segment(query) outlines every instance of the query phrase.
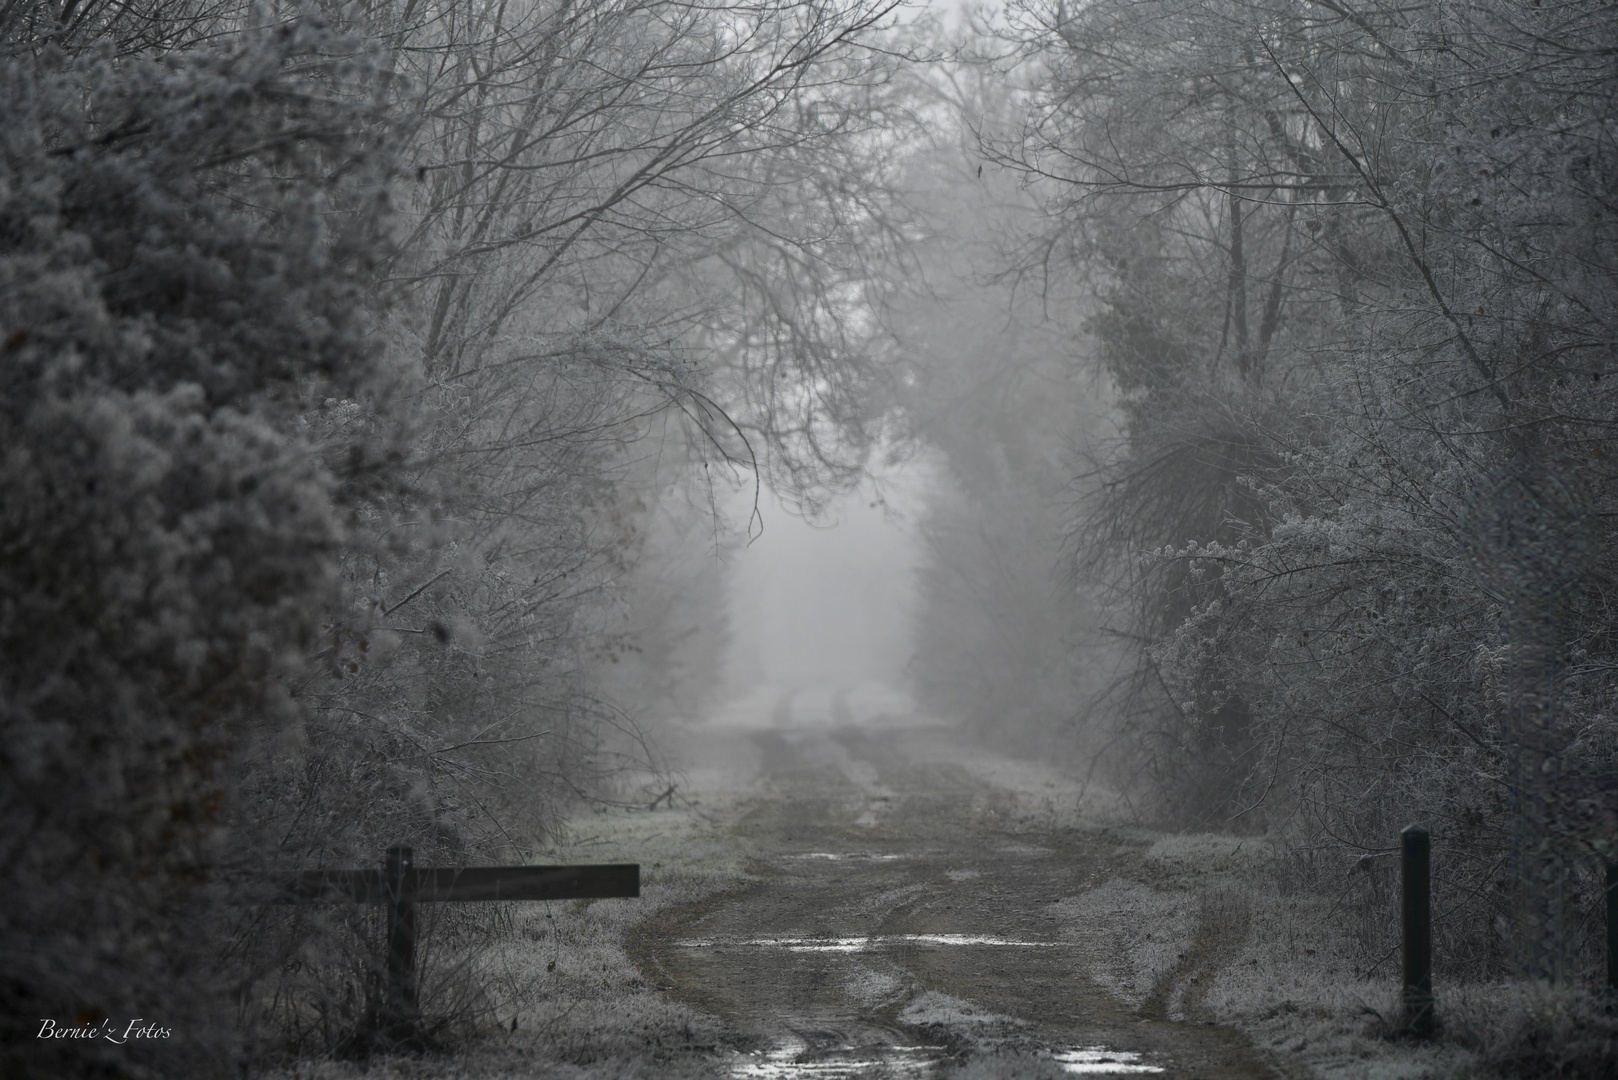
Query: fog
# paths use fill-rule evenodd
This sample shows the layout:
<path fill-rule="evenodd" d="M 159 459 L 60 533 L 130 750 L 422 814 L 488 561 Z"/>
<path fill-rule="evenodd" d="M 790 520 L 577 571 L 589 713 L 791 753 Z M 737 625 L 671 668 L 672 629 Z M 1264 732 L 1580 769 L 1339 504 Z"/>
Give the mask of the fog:
<path fill-rule="evenodd" d="M 961 754 L 1016 754 L 1113 792 L 1141 827 L 1264 838 L 1291 861 L 1246 889 L 1318 899 L 1357 935 L 1315 973 L 1371 972 L 1394 955 L 1378 929 L 1399 830 L 1423 821 L 1442 867 L 1448 976 L 1562 982 L 1603 964 L 1596 886 L 1618 858 L 1618 468 L 1617 24 L 1609 0 L 1362 5 L 1208 0 L 751 3 L 523 0 L 496 3 L 21 0 L 0 13 L 0 831 L 11 845 L 0 867 L 1 1038 L 31 1075 L 239 1075 L 255 1046 L 314 1061 L 413 1021 L 350 956 L 371 929 L 260 912 L 262 874 L 374 866 L 384 846 L 410 836 L 424 867 L 525 863 L 589 813 L 675 813 L 681 766 L 714 745 L 845 745 L 938 734 Z M 177 1039 L 126 1069 L 31 1036 L 15 1017 L 161 1017 Z M 1311 1012 L 1255 999 L 1243 1016 Z M 1220 950 L 1183 951 L 1182 976 Z M 847 788 L 876 799 L 865 768 Z"/>
<path fill-rule="evenodd" d="M 855 722 L 909 709 L 909 669 L 916 647 L 917 572 L 924 555 L 916 534 L 917 515 L 927 497 L 928 477 L 924 468 L 891 469 L 879 482 L 835 498 L 813 519 L 805 518 L 772 490 L 761 496 L 762 532 L 752 542 L 729 553 L 726 586 L 729 635 L 723 664 L 721 713 L 733 719 L 762 719 L 765 712 L 775 723 Z"/>

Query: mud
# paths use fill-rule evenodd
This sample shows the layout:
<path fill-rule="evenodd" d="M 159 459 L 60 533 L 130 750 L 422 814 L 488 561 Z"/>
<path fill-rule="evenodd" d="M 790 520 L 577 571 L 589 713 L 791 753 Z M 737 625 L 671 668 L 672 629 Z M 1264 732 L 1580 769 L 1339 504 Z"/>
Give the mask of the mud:
<path fill-rule="evenodd" d="M 1143 843 L 1103 828 L 1044 828 L 1017 823 L 1012 795 L 975 778 L 962 764 L 912 752 L 923 732 L 846 728 L 739 732 L 761 755 L 759 787 L 731 825 L 735 840 L 758 854 L 749 869 L 754 885 L 664 912 L 632 933 L 629 951 L 650 984 L 725 1021 L 738 1048 L 731 1076 L 770 1078 L 930 1077 L 978 1057 L 1002 1062 L 984 1076 L 1022 1076 L 1027 1070 L 1004 1062 L 1026 1062 L 1039 1075 L 1149 1075 L 1208 1080 L 1255 1080 L 1279 1075 L 1238 1031 L 1198 1020 L 1198 983 L 1252 931 L 1238 897 L 1203 904 L 1196 944 L 1163 977 L 1138 1011 L 1107 995 L 1094 975 L 1109 963 L 1102 933 L 1064 932 L 1049 907 L 1139 865 Z M 1176 992 L 1187 1020 L 1168 1020 L 1166 1004 Z"/>

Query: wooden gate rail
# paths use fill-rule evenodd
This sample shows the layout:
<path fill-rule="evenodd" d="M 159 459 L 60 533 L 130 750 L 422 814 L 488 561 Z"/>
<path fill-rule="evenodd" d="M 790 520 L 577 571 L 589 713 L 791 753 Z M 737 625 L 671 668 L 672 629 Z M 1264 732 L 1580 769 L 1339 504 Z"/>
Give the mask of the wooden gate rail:
<path fill-rule="evenodd" d="M 413 881 L 404 883 L 404 890 L 412 893 L 416 902 L 527 901 L 639 897 L 639 864 L 607 864 L 603 865 L 482 867 L 458 869 L 415 869 Z M 392 900 L 386 870 L 333 870 L 296 872 L 276 878 L 268 902 L 286 904 L 325 902 L 383 903 Z"/>
<path fill-rule="evenodd" d="M 386 996 L 374 1025 L 381 1037 L 394 1042 L 417 1041 L 416 929 L 415 904 L 428 902 L 533 901 L 639 897 L 640 891 L 639 864 L 449 868 L 414 868 L 412 845 L 399 841 L 389 846 L 381 869 L 315 870 L 268 876 L 270 890 L 264 901 L 277 904 L 337 903 L 378 903 L 387 907 Z"/>

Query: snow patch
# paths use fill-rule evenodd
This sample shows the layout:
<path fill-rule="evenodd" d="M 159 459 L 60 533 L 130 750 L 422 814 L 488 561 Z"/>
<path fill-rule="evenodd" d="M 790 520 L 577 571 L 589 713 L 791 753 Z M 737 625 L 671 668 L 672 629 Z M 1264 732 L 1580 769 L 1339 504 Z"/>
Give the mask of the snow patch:
<path fill-rule="evenodd" d="M 970 1002 L 938 991 L 926 991 L 913 1000 L 898 1016 L 899 1022 L 914 1026 L 940 1026 L 945 1027 L 993 1025 L 1010 1027 L 1027 1026 L 1024 1021 L 984 1010 Z"/>

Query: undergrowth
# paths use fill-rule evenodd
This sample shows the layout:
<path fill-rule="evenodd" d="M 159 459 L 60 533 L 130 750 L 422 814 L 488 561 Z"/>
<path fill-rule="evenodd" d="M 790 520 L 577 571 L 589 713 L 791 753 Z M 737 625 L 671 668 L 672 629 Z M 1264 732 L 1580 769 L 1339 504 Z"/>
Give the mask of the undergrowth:
<path fill-rule="evenodd" d="M 423 1031 L 432 1035 L 425 1053 L 370 1047 L 368 1054 L 346 1054 L 338 1025 L 359 1019 L 360 984 L 375 977 L 379 929 L 356 915 L 351 950 L 331 953 L 302 973 L 322 990 L 307 997 L 300 1015 L 305 1037 L 261 1054 L 256 1064 L 261 1080 L 349 1080 L 353 1078 L 475 1076 L 481 1080 L 542 1075 L 575 1078 L 693 1077 L 710 1073 L 721 1038 L 718 1022 L 649 985 L 624 950 L 629 929 L 670 906 L 689 903 L 743 881 L 745 852 L 715 831 L 715 818 L 703 808 L 677 800 L 675 807 L 657 810 L 588 810 L 569 824 L 567 839 L 542 857 L 548 863 L 640 862 L 643 870 L 640 898 L 533 903 L 424 905 L 420 954 Z"/>

